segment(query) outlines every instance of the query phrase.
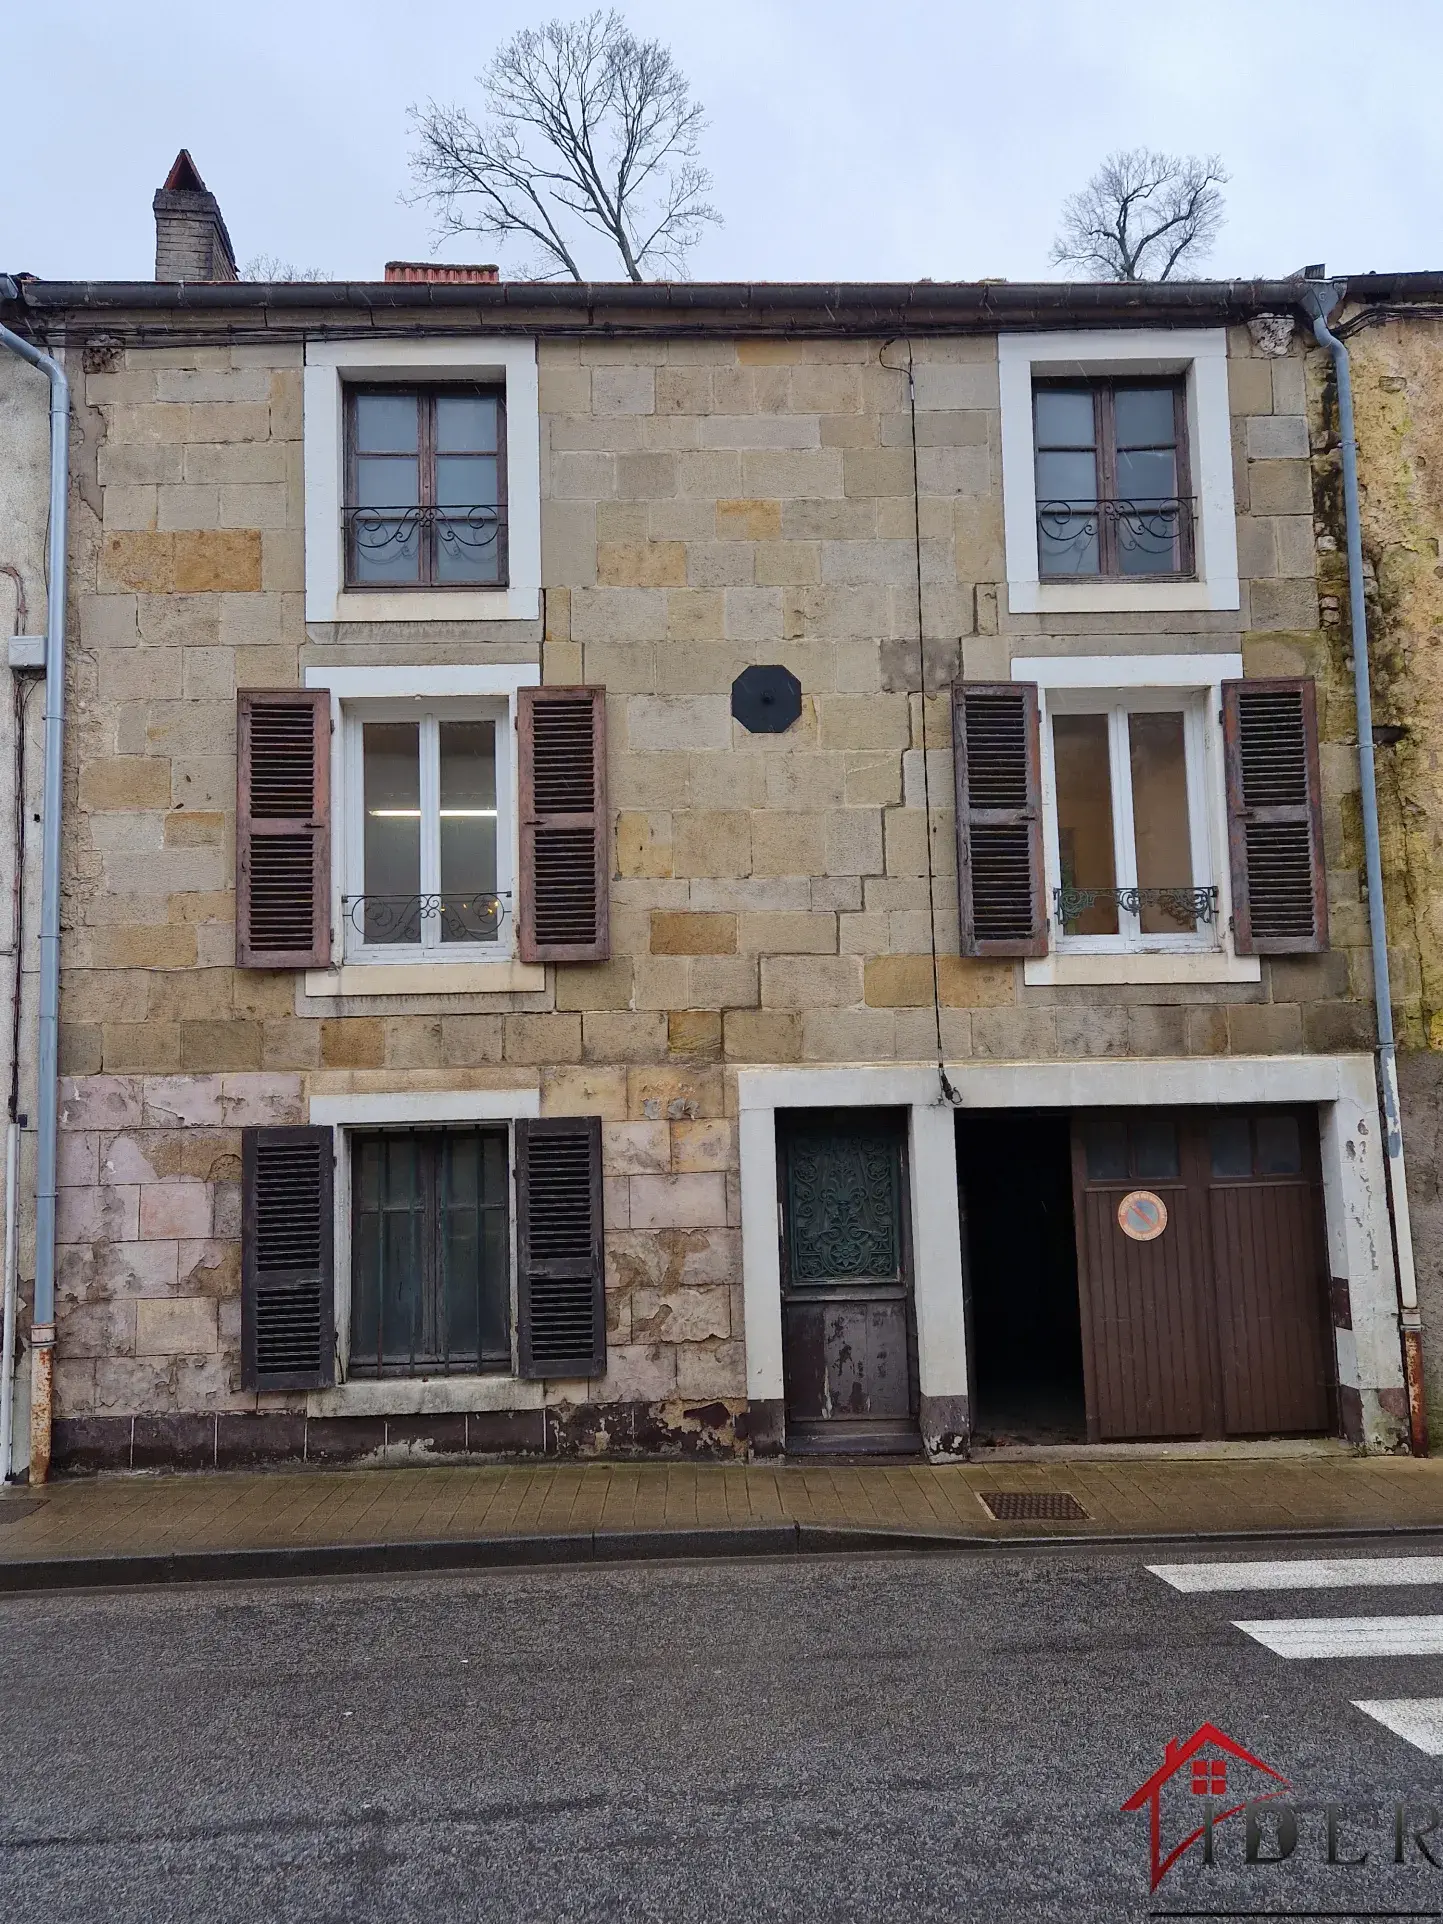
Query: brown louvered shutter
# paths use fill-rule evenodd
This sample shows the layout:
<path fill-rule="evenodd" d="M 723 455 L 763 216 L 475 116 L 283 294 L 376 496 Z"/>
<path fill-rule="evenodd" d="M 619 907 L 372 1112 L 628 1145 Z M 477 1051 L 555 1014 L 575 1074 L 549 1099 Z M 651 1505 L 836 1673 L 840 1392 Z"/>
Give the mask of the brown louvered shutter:
<path fill-rule="evenodd" d="M 961 953 L 982 956 L 1043 956 L 1049 951 L 1042 848 L 1039 705 L 1034 683 L 954 683 L 952 700 Z"/>
<path fill-rule="evenodd" d="M 606 1352 L 600 1120 L 595 1117 L 520 1120 L 516 1125 L 517 1188 L 518 1342 L 520 1375 L 527 1378 L 593 1378 L 605 1374 Z"/>
<path fill-rule="evenodd" d="M 1323 848 L 1315 687 L 1311 678 L 1229 681 L 1222 688 L 1235 950 L 1240 954 L 1318 953 L 1328 946 L 1326 874 Z"/>
<path fill-rule="evenodd" d="M 523 962 L 599 960 L 609 957 L 609 826 L 606 798 L 605 690 L 598 687 L 542 687 L 520 689 L 518 710 L 520 847 L 519 949 Z"/>
<path fill-rule="evenodd" d="M 326 1387 L 335 1380 L 332 1131 L 324 1127 L 249 1127 L 242 1130 L 242 1386 L 248 1389 L 277 1390 Z"/>
<path fill-rule="evenodd" d="M 331 953 L 330 804 L 330 697 L 326 690 L 244 690 L 238 693 L 237 891 L 237 966 L 277 969 L 327 966 Z"/>

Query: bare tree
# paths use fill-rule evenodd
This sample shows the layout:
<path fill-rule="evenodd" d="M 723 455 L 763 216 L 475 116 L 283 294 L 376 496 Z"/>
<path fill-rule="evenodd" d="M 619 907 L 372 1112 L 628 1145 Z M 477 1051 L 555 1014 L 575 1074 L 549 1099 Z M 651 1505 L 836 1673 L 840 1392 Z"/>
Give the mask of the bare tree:
<path fill-rule="evenodd" d="M 1048 256 L 1053 264 L 1081 267 L 1091 278 L 1102 280 L 1166 280 L 1177 268 L 1191 266 L 1206 256 L 1225 216 L 1220 188 L 1229 178 L 1218 156 L 1178 157 L 1140 148 L 1112 153 L 1082 190 L 1064 202 L 1061 231 Z"/>
<path fill-rule="evenodd" d="M 479 81 L 488 114 L 479 126 L 465 107 L 430 104 L 411 113 L 418 140 L 410 159 L 418 200 L 433 205 L 443 235 L 473 232 L 526 242 L 540 254 L 538 278 L 567 275 L 580 282 L 579 247 L 588 228 L 613 246 L 632 281 L 665 271 L 679 274 L 704 225 L 721 219 L 707 200 L 711 177 L 696 157 L 704 114 L 666 46 L 636 39 L 618 13 L 597 11 L 577 21 L 557 20 L 519 33 L 499 50 Z"/>
<path fill-rule="evenodd" d="M 240 269 L 238 278 L 241 282 L 282 283 L 319 282 L 329 278 L 322 270 L 314 268 L 300 269 L 272 253 L 261 253 L 250 258 Z"/>

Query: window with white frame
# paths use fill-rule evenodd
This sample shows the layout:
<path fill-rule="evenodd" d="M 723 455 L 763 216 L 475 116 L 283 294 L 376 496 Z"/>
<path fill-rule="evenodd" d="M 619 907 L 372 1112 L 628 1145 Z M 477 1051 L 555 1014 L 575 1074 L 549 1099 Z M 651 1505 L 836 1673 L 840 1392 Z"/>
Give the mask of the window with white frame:
<path fill-rule="evenodd" d="M 1001 334 L 998 353 L 1008 607 L 1011 613 L 1152 612 L 1237 609 L 1240 601 L 1227 370 L 1227 332 L 1224 328 L 1167 330 L 1138 328 Z"/>
<path fill-rule="evenodd" d="M 346 962 L 400 962 L 502 959 L 512 951 L 514 822 L 509 702 L 478 697 L 423 700 L 354 700 L 343 703 L 345 827 L 342 939 Z"/>
<path fill-rule="evenodd" d="M 1130 689 L 1113 692 L 1072 689 L 1047 689 L 1043 722 L 1044 809 L 1054 942 L 1060 951 L 1214 949 L 1220 940 L 1219 896 L 1212 843 L 1206 760 L 1207 732 L 1203 690 Z"/>

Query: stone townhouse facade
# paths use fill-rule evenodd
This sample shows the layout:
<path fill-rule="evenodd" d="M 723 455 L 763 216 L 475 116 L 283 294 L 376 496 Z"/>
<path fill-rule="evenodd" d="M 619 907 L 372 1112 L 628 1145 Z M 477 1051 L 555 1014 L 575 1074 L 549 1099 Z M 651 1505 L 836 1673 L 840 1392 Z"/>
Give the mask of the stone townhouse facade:
<path fill-rule="evenodd" d="M 1378 1117 L 1351 694 L 1337 626 L 1319 606 L 1318 553 L 1329 559 L 1327 372 L 1285 284 L 541 287 L 410 280 L 366 285 L 22 284 L 2 317 L 62 353 L 74 387 L 54 1465 L 59 1469 L 421 1459 L 493 1453 L 964 1451 L 982 1442 L 1318 1433 L 1404 1448 L 1407 1414 Z M 31 371 L 0 366 L 0 384 L 44 407 Z"/>

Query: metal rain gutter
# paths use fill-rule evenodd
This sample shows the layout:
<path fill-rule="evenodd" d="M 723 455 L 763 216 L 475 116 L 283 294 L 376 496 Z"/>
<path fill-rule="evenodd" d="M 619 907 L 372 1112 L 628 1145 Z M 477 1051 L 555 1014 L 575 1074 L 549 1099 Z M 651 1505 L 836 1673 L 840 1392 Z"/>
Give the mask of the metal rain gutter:
<path fill-rule="evenodd" d="M 1400 1115 L 1378 815 L 1354 411 L 1348 348 L 1327 326 L 1327 317 L 1342 303 L 1348 283 L 1316 281 L 1302 286 L 1297 297 L 1312 322 L 1314 336 L 1334 360 L 1337 388 L 1365 863 L 1378 1042 L 1375 1057 L 1382 1107 L 1411 1448 L 1415 1455 L 1426 1455 L 1428 1446 L 1421 1326 Z"/>
<path fill-rule="evenodd" d="M 35 1291 L 31 1333 L 31 1402 L 30 1481 L 46 1482 L 50 1466 L 55 1326 L 55 1235 L 58 1102 L 58 1026 L 64 718 L 69 421 L 69 385 L 59 361 L 0 324 L 0 344 L 45 373 L 50 383 L 50 503 L 47 552 L 46 696 L 39 946 L 39 973 Z M 15 282 L 0 276 L 0 299 L 15 299 Z"/>

